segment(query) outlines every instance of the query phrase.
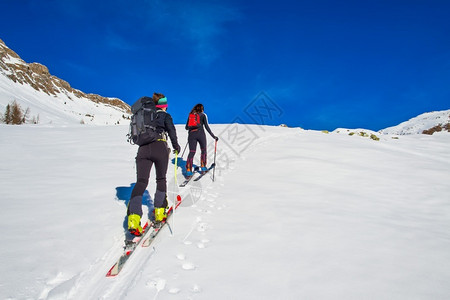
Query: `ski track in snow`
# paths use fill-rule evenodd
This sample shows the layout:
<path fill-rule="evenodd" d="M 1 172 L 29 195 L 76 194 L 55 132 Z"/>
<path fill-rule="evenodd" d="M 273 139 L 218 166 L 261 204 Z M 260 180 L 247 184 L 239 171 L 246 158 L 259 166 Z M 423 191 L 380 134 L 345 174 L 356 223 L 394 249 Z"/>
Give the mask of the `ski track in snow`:
<path fill-rule="evenodd" d="M 190 299 L 202 293 L 203 287 L 192 278 L 192 272 L 201 272 L 201 264 L 190 256 L 202 256 L 201 251 L 206 251 L 214 244 L 207 234 L 211 227 L 209 220 L 214 219 L 214 215 L 227 208 L 227 204 L 220 201 L 220 192 L 227 174 L 233 171 L 238 160 L 245 159 L 245 155 L 236 155 L 233 149 L 220 149 L 220 154 L 226 156 L 233 163 L 224 170 L 216 171 L 214 183 L 212 179 L 213 173 L 209 173 L 198 182 L 192 181 L 185 187 L 179 188 L 172 182 L 168 180 L 169 196 L 173 199 L 176 194 L 181 194 L 183 201 L 179 208 L 175 213 L 170 224 L 176 234 L 172 237 L 167 225 L 148 249 L 139 247 L 127 263 L 119 275 L 114 278 L 106 278 L 105 273 L 121 253 L 120 249 L 123 241 L 119 240 L 114 248 L 109 251 L 102 259 L 90 268 L 85 274 L 80 274 L 80 278 L 67 297 L 71 299 L 125 299 L 139 297 L 139 293 L 134 293 L 134 287 L 138 284 L 149 289 L 148 295 L 153 295 L 154 299 L 177 295 L 177 299 Z M 269 142 L 274 136 L 266 135 L 254 141 L 248 150 L 249 152 Z M 190 213 L 191 224 L 177 224 L 177 214 Z M 166 239 L 177 239 L 177 249 L 166 249 L 163 244 Z M 210 141 L 209 148 L 209 164 L 212 164 L 212 151 L 211 147 L 214 143 Z M 178 170 L 177 182 L 181 183 L 184 178 Z M 174 264 L 177 272 L 169 274 L 166 269 L 171 270 Z M 199 160 L 199 148 L 195 158 Z M 157 263 L 162 258 L 165 264 Z M 292 132 L 280 136 L 288 137 Z M 164 268 L 166 264 L 170 264 L 171 268 Z M 175 188 L 178 193 L 172 193 Z M 150 181 L 155 180 L 151 176 Z M 181 286 L 176 282 L 182 282 Z"/>
<path fill-rule="evenodd" d="M 168 295 L 176 295 L 182 299 L 188 299 L 202 292 L 202 287 L 196 282 L 189 279 L 192 272 L 201 270 L 201 265 L 190 258 L 188 253 L 205 251 L 212 243 L 208 237 L 209 223 L 203 220 L 205 215 L 212 219 L 216 212 L 226 208 L 225 204 L 216 202 L 219 198 L 219 191 L 223 185 L 223 179 L 234 167 L 216 172 L 214 183 L 212 179 L 212 172 L 203 177 L 199 182 L 192 181 L 184 188 L 175 188 L 174 182 L 168 181 L 169 198 L 181 193 L 183 201 L 169 223 L 176 234 L 171 236 L 168 226 L 164 227 L 156 239 L 149 248 L 138 247 L 118 276 L 111 278 L 105 277 L 106 272 L 122 252 L 123 236 L 117 237 L 116 245 L 99 260 L 92 265 L 89 269 L 69 281 L 74 284 L 68 293 L 66 288 L 62 294 L 58 294 L 59 285 L 48 287 L 44 293 L 49 295 L 41 299 L 55 299 L 60 297 L 70 299 L 133 299 L 134 295 L 134 288 L 138 283 L 148 288 L 148 295 L 154 295 L 152 299 L 161 298 Z M 185 227 L 177 224 L 177 214 L 183 213 L 183 210 L 189 210 L 194 214 L 192 223 Z M 157 262 L 164 255 L 164 261 L 178 266 L 176 273 L 166 273 L 164 266 L 153 267 L 153 262 Z M 161 243 L 166 239 L 178 239 L 178 246 L 176 250 L 166 251 Z M 182 182 L 184 178 L 178 168 L 177 184 Z M 190 285 L 177 286 L 177 281 L 191 281 Z M 234 156 L 230 151 L 221 151 L 227 155 Z M 211 154 L 209 163 L 213 163 Z M 198 160 L 199 152 L 194 159 Z M 177 193 L 173 193 L 173 189 L 177 189 Z M 150 181 L 154 180 L 151 174 Z M 56 298 L 51 296 L 56 293 Z"/>
<path fill-rule="evenodd" d="M 175 219 L 175 234 L 172 238 L 177 240 L 178 247 L 169 251 L 159 252 L 155 252 L 155 263 L 160 256 L 165 256 L 164 262 L 171 265 L 176 265 L 177 272 L 173 273 L 169 273 L 164 269 L 164 265 L 154 269 L 149 265 L 144 264 L 141 268 L 145 268 L 145 274 L 142 280 L 149 289 L 149 294 L 154 293 L 154 297 L 164 298 L 168 295 L 176 295 L 180 299 L 188 299 L 201 293 L 202 289 L 201 285 L 192 278 L 192 272 L 201 272 L 201 263 L 192 258 L 192 253 L 196 253 L 201 257 L 201 251 L 207 251 L 207 249 L 212 243 L 209 238 L 208 233 L 210 227 L 209 219 L 213 218 L 216 211 L 223 209 L 226 206 L 217 204 L 219 193 L 217 188 L 221 185 L 221 178 L 218 178 L 213 184 L 210 174 L 194 185 L 192 181 L 190 186 L 184 187 L 190 192 L 196 193 L 197 198 L 199 195 L 199 189 L 201 189 L 201 195 L 196 203 L 186 209 L 191 210 L 192 216 L 192 222 L 189 226 L 181 228 L 181 225 L 177 224 Z M 167 233 L 160 238 L 165 239 L 170 238 Z M 161 281 L 164 281 L 164 286 L 160 285 Z M 176 282 L 184 282 L 181 286 Z M 132 289 L 129 296 L 133 297 Z M 191 282 L 187 286 L 186 282 Z"/>

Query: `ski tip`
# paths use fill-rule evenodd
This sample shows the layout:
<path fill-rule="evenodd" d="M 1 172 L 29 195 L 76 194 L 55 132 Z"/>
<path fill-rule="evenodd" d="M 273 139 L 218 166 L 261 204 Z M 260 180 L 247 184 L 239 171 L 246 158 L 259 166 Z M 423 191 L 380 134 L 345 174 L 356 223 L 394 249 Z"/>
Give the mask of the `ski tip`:
<path fill-rule="evenodd" d="M 180 195 L 176 195 L 178 196 L 176 197 L 178 202 L 181 202 L 181 196 Z"/>
<path fill-rule="evenodd" d="M 106 275 L 106 277 L 115 277 L 118 273 L 119 269 L 118 271 L 118 267 L 116 263 L 108 272 Z"/>

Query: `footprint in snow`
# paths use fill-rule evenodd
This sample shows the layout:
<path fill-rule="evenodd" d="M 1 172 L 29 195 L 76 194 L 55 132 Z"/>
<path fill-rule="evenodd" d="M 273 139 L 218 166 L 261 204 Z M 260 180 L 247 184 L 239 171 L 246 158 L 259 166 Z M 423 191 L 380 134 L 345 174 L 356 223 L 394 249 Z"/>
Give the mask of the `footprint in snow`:
<path fill-rule="evenodd" d="M 161 278 L 155 278 L 157 279 L 149 280 L 146 285 L 149 287 L 154 288 L 158 291 L 160 291 L 164 289 L 166 284 L 166 280 Z"/>
<path fill-rule="evenodd" d="M 182 265 L 182 269 L 187 270 L 195 270 L 196 268 L 194 264 L 192 263 L 187 263 L 189 262 L 185 263 Z"/>
<path fill-rule="evenodd" d="M 197 247 L 201 249 L 205 248 L 207 243 L 211 242 L 210 241 L 209 239 L 202 239 L 201 241 L 197 243 Z"/>
<path fill-rule="evenodd" d="M 178 294 L 181 290 L 179 288 L 173 287 L 175 288 L 170 288 L 168 292 L 170 293 L 168 294 Z"/>
<path fill-rule="evenodd" d="M 207 224 L 205 223 L 200 223 L 199 225 L 198 223 L 197 230 L 197 231 L 202 232 L 206 231 L 207 229 Z"/>
<path fill-rule="evenodd" d="M 199 285 L 195 284 L 191 289 L 191 292 L 198 293 L 202 292 L 201 291 L 201 289 Z"/>

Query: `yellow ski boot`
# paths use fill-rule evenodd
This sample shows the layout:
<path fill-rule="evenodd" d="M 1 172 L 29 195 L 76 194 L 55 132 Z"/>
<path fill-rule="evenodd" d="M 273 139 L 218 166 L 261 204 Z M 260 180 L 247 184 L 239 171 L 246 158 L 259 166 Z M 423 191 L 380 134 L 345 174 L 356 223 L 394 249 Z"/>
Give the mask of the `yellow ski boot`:
<path fill-rule="evenodd" d="M 132 214 L 128 216 L 128 229 L 130 233 L 136 236 L 138 236 L 142 235 L 143 230 L 140 224 L 140 219 L 142 218 L 138 215 L 136 214 Z"/>
<path fill-rule="evenodd" d="M 162 207 L 163 208 L 156 208 L 154 209 L 155 223 L 159 223 L 163 221 L 167 218 L 167 215 L 166 208 Z"/>

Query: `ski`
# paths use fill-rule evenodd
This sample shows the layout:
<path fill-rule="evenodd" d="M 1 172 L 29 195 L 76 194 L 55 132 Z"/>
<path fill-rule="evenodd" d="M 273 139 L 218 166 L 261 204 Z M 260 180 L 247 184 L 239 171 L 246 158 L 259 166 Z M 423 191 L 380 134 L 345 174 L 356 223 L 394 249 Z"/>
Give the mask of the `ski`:
<path fill-rule="evenodd" d="M 186 177 L 184 182 L 183 182 L 178 186 L 180 187 L 184 187 L 193 179 L 194 175 L 192 175 L 187 177 Z M 197 165 L 194 169 L 194 170 L 193 174 L 194 173 L 199 171 L 199 167 Z"/>
<path fill-rule="evenodd" d="M 184 181 L 178 186 L 181 187 L 185 187 L 190 181 L 194 176 L 192 175 L 193 176 L 186 177 L 185 181 Z"/>
<path fill-rule="evenodd" d="M 156 228 L 150 220 L 147 220 L 143 228 L 143 232 L 141 236 L 135 237 L 131 240 L 126 239 L 125 242 L 124 249 L 123 253 L 106 274 L 106 277 L 113 277 L 118 275 L 123 268 L 125 264 L 134 252 L 139 245 L 144 241 L 145 242 L 152 236 L 154 232 L 159 232 L 160 227 Z M 175 209 L 180 205 L 181 201 L 181 196 L 177 194 L 177 202 L 175 206 Z M 173 205 L 168 212 L 168 218 L 172 214 L 173 210 Z M 150 233 L 150 237 L 146 237 L 149 235 Z"/>
<path fill-rule="evenodd" d="M 215 163 L 213 163 L 206 171 L 202 172 L 201 173 L 201 174 L 194 179 L 194 181 L 198 181 L 199 180 L 211 170 L 215 167 Z"/>
<path fill-rule="evenodd" d="M 134 252 L 137 247 L 143 239 L 144 236 L 148 234 L 148 233 L 152 227 L 152 222 L 148 219 L 143 228 L 143 232 L 141 236 L 137 236 L 130 240 L 128 239 L 125 240 L 124 250 L 123 253 L 116 262 L 110 269 L 106 275 L 106 277 L 113 277 L 119 274 L 125 264 L 130 257 Z"/>
<path fill-rule="evenodd" d="M 154 227 L 154 228 L 150 234 L 150 235 L 146 237 L 142 243 L 142 247 L 149 247 L 151 244 L 156 238 L 158 234 L 161 230 L 167 223 L 174 210 L 176 210 L 181 203 L 181 198 L 178 194 L 177 198 L 177 202 L 174 208 L 174 206 L 173 206 L 169 209 L 167 213 L 167 217 L 164 221 L 160 222 L 159 226 Z"/>

